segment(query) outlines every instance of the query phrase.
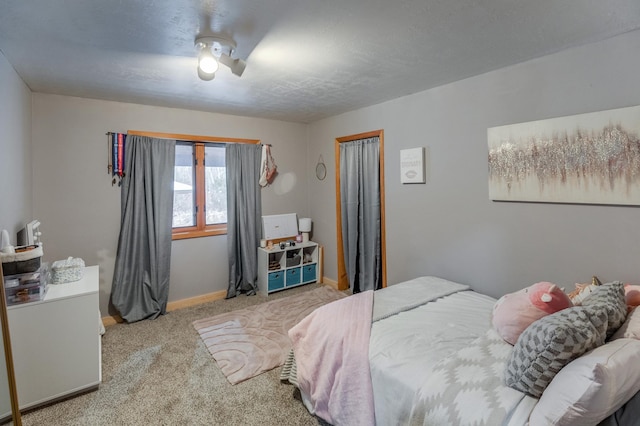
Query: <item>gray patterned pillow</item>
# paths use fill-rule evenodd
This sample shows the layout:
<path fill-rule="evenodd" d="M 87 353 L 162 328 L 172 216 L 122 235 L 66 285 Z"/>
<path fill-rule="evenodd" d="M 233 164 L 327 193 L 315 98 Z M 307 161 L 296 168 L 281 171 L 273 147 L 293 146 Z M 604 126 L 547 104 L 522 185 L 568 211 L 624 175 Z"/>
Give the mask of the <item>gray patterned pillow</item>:
<path fill-rule="evenodd" d="M 535 397 L 539 397 L 556 374 L 567 364 L 587 351 L 603 344 L 606 336 L 608 316 L 605 310 L 592 307 L 578 306 L 565 309 L 544 317 L 530 325 L 519 337 L 507 362 L 505 373 L 505 385 Z"/>
<path fill-rule="evenodd" d="M 606 311 L 608 317 L 607 326 L 607 339 L 613 335 L 626 319 L 627 313 L 627 307 L 625 299 L 625 294 L 623 282 L 616 281 L 598 286 L 588 295 L 582 303 L 582 306 L 593 308 Z"/>

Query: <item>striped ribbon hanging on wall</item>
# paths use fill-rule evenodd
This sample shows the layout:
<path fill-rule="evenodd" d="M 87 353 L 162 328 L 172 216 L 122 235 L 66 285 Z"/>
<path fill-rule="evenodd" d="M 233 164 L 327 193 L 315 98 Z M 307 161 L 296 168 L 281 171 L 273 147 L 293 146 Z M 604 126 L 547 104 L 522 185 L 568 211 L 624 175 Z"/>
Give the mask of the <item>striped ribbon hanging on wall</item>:
<path fill-rule="evenodd" d="M 121 181 L 125 174 L 125 150 L 127 134 L 123 133 L 107 132 L 108 140 L 108 154 L 109 160 L 108 169 L 108 173 L 113 175 L 112 186 L 116 184 L 116 179 L 119 179 L 118 184 L 120 187 Z"/>
<path fill-rule="evenodd" d="M 113 171 L 113 176 L 117 176 L 121 177 L 124 175 L 125 165 L 125 153 L 124 153 L 126 141 L 126 134 L 120 133 L 112 133 Z"/>

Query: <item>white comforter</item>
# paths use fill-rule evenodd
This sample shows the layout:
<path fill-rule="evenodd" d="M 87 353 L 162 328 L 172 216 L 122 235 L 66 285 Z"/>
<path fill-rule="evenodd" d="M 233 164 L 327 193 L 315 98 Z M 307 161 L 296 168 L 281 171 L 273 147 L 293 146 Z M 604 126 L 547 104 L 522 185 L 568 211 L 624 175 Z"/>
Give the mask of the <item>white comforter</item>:
<path fill-rule="evenodd" d="M 467 424 L 471 425 L 494 424 L 495 417 L 501 417 L 501 424 L 525 425 L 529 414 L 537 400 L 501 385 L 500 375 L 511 347 L 490 333 L 490 315 L 495 299 L 470 291 L 460 291 L 373 323 L 370 337 L 369 358 L 374 395 L 376 425 L 415 424 Z M 418 294 L 433 283 L 433 279 L 441 285 L 443 280 L 431 277 L 424 277 L 399 285 L 419 288 Z M 457 375 L 462 382 L 469 381 L 472 376 L 481 377 L 484 383 L 459 391 L 466 384 L 452 383 L 451 377 Z M 478 361 L 476 365 L 457 363 L 457 356 L 470 357 Z M 460 394 L 457 401 L 442 399 L 443 394 L 447 393 Z M 495 364 L 496 375 L 482 374 L 492 367 L 487 362 Z M 380 300 L 376 293 L 376 304 Z"/>
<path fill-rule="evenodd" d="M 467 286 L 434 277 L 422 277 L 375 292 L 374 297 L 362 294 L 346 298 L 318 309 L 290 331 L 298 367 L 297 379 L 305 405 L 313 413 L 336 425 L 471 425 L 476 426 L 525 425 L 536 400 L 503 385 L 501 377 L 505 361 L 512 349 L 491 329 L 489 315 L 496 300 L 468 290 Z M 374 299 L 374 307 L 366 309 L 362 302 Z"/>

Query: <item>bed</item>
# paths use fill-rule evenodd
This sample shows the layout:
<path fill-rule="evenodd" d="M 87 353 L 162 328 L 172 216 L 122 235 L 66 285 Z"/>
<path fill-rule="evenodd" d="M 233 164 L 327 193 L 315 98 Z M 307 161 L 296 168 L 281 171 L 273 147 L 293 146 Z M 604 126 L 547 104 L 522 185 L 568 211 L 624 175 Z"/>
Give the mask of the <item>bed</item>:
<path fill-rule="evenodd" d="M 640 416 L 640 341 L 624 335 L 585 352 L 558 372 L 541 396 L 536 397 L 505 384 L 505 366 L 513 361 L 515 348 L 503 340 L 491 326 L 491 313 L 496 300 L 471 290 L 468 286 L 435 277 L 421 277 L 374 292 L 359 293 L 316 310 L 290 331 L 293 349 L 282 371 L 281 379 L 298 386 L 304 404 L 311 413 L 333 425 L 501 425 L 593 424 L 620 425 L 634 424 Z"/>

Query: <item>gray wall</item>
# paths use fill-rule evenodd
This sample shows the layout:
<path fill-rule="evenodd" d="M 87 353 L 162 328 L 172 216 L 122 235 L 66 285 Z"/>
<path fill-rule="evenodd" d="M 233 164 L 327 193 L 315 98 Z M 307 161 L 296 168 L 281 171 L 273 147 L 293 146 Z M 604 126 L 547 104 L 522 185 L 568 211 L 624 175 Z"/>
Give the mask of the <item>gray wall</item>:
<path fill-rule="evenodd" d="M 0 51 L 0 110 L 0 129 L 2 133 L 0 140 L 0 230 L 6 229 L 10 234 L 12 244 L 16 245 L 16 232 L 21 228 L 24 218 L 29 216 L 31 211 L 31 168 L 30 164 L 31 138 L 30 124 L 31 118 L 31 95 L 29 89 L 18 76 Z M 11 409 L 1 327 L 0 330 L 0 418 L 11 414 Z"/>
<path fill-rule="evenodd" d="M 16 245 L 16 233 L 24 224 L 25 218 L 30 216 L 32 207 L 31 162 L 31 93 L 0 51 L 0 118 L 0 128 L 2 132 L 0 139 L 0 230 L 5 229 L 9 231 L 12 240 L 12 244 Z"/>
<path fill-rule="evenodd" d="M 306 155 L 306 125 L 225 115 L 34 93 L 33 98 L 33 214 L 42 224 L 45 260 L 52 261 L 70 256 L 83 258 L 87 264 L 98 264 L 100 268 L 100 307 L 103 315 L 114 312 L 108 308 L 119 229 L 120 211 L 119 187 L 111 185 L 111 178 L 107 174 L 107 131 L 123 132 L 135 130 L 256 139 L 273 145 L 273 151 L 280 173 L 273 185 L 262 190 L 264 214 L 289 213 L 308 214 L 306 202 L 306 172 L 304 159 Z M 173 241 L 169 302 L 227 289 L 228 277 L 226 235 Z"/>
<path fill-rule="evenodd" d="M 310 208 L 316 240 L 325 245 L 325 276 L 337 277 L 336 255 L 334 138 L 379 129 L 385 130 L 386 215 L 388 280 L 391 284 L 422 275 L 435 275 L 467 283 L 479 290 L 495 296 L 541 281 L 551 281 L 573 289 L 573 283 L 589 281 L 594 274 L 605 280 L 639 281 L 638 257 L 640 253 L 640 209 L 628 207 L 491 202 L 488 196 L 487 153 L 487 127 L 630 106 L 640 104 L 640 85 L 637 80 L 640 67 L 640 32 L 636 31 L 607 41 L 577 48 L 310 124 L 310 146 L 307 160 L 311 171 L 321 153 L 328 166 L 328 178 L 320 182 L 309 172 Z M 400 185 L 399 150 L 421 146 L 428 149 L 428 183 L 424 185 Z"/>

